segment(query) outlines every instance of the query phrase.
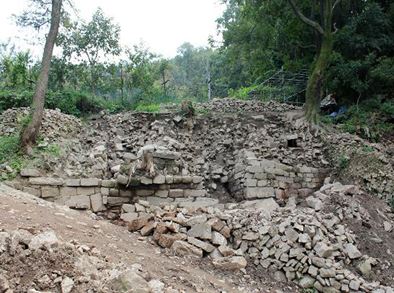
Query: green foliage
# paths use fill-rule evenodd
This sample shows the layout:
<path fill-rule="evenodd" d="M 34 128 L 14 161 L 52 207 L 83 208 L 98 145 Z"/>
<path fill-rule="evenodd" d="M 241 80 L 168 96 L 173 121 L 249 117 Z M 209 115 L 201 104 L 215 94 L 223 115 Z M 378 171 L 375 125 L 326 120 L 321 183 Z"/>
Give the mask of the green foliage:
<path fill-rule="evenodd" d="M 344 170 L 345 169 L 349 166 L 350 159 L 349 157 L 345 155 L 341 155 L 338 159 L 338 166 L 340 170 Z"/>
<path fill-rule="evenodd" d="M 337 123 L 342 123 L 341 128 L 345 131 L 350 133 L 359 135 L 364 138 L 374 141 L 378 141 L 383 134 L 394 130 L 394 125 L 392 121 L 394 117 L 394 100 L 382 100 L 377 98 L 364 101 L 358 105 L 351 106 L 345 115 L 337 118 Z"/>
<path fill-rule="evenodd" d="M 160 111 L 160 105 L 158 104 L 138 104 L 136 108 L 135 107 L 135 111 L 140 112 L 145 112 L 156 113 Z"/>
<path fill-rule="evenodd" d="M 19 136 L 0 136 L 0 164 L 8 163 L 6 164 L 13 169 L 11 173 L 0 173 L 0 180 L 6 180 L 14 178 L 19 171 L 20 171 L 23 166 L 24 162 L 19 151 Z"/>
<path fill-rule="evenodd" d="M 229 89 L 228 93 L 229 97 L 238 99 L 245 100 L 250 98 L 250 94 L 251 92 L 256 90 L 257 88 L 257 86 L 251 86 L 249 87 L 242 87 L 236 90 L 232 89 Z"/>
<path fill-rule="evenodd" d="M 44 147 L 41 147 L 39 151 L 50 155 L 53 157 L 59 157 L 61 154 L 61 149 L 59 145 L 57 144 L 49 144 Z"/>

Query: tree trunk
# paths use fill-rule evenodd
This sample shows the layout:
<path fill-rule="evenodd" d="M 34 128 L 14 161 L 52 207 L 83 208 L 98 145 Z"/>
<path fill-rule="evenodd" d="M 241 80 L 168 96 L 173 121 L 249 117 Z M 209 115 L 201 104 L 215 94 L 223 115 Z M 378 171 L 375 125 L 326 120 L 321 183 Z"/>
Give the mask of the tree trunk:
<path fill-rule="evenodd" d="M 313 71 L 308 80 L 306 92 L 305 113 L 306 119 L 313 124 L 317 124 L 318 120 L 320 105 L 322 90 L 322 85 L 325 72 L 331 55 L 333 50 L 332 14 L 334 7 L 331 0 L 321 0 L 320 3 L 323 31 L 321 34 L 322 40 L 319 54 L 314 65 Z"/>
<path fill-rule="evenodd" d="M 21 146 L 24 151 L 28 153 L 31 151 L 31 147 L 36 143 L 37 138 L 42 122 L 44 111 L 45 95 L 47 90 L 49 73 L 54 46 L 58 32 L 60 20 L 61 12 L 62 0 L 52 0 L 51 23 L 49 32 L 46 41 L 42 61 L 41 70 L 37 82 L 31 110 L 32 112 L 32 119 L 24 130 L 21 136 Z"/>

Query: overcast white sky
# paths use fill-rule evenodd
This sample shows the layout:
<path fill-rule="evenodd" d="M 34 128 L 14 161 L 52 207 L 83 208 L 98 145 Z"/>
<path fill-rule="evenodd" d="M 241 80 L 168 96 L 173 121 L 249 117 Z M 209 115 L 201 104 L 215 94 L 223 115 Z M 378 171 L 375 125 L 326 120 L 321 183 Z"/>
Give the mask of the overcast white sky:
<path fill-rule="evenodd" d="M 218 0 L 73 0 L 82 18 L 88 21 L 97 7 L 101 7 L 106 15 L 112 17 L 121 27 L 121 43 L 130 47 L 143 41 L 151 50 L 166 57 L 172 57 L 176 55 L 176 49 L 184 42 L 189 42 L 196 46 L 206 46 L 209 35 L 219 38 L 216 34 L 216 19 L 220 17 L 224 8 Z M 26 40 L 31 38 L 32 34 L 23 29 L 16 27 L 10 15 L 20 13 L 28 4 L 28 0 L 9 0 L 3 2 L 0 11 L 0 43 L 9 39 L 20 48 L 25 46 Z"/>

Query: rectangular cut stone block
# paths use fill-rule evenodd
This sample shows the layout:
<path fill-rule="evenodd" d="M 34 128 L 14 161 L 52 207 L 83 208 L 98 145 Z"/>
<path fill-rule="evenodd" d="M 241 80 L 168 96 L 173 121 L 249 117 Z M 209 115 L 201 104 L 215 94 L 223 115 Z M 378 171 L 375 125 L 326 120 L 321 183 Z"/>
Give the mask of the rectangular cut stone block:
<path fill-rule="evenodd" d="M 128 177 L 123 175 L 118 175 L 117 178 L 117 182 L 122 185 L 127 185 L 128 181 Z"/>
<path fill-rule="evenodd" d="M 41 188 L 41 194 L 42 198 L 48 198 L 55 197 L 59 197 L 60 194 L 59 189 L 58 187 L 49 187 L 45 186 Z"/>
<path fill-rule="evenodd" d="M 181 189 L 173 189 L 169 190 L 169 197 L 176 198 L 183 197 L 184 195 L 184 191 Z"/>
<path fill-rule="evenodd" d="M 95 188 L 93 187 L 77 187 L 77 195 L 81 195 L 88 196 L 94 194 L 95 194 Z"/>
<path fill-rule="evenodd" d="M 248 166 L 247 168 L 246 166 L 246 171 L 251 173 L 255 173 L 264 172 L 264 169 L 262 167 L 258 166 Z"/>
<path fill-rule="evenodd" d="M 197 184 L 202 182 L 203 181 L 203 177 L 201 176 L 193 176 L 192 181 L 194 184 Z"/>
<path fill-rule="evenodd" d="M 206 190 L 199 190 L 185 189 L 184 192 L 184 197 L 205 197 L 206 195 Z"/>
<path fill-rule="evenodd" d="M 140 179 L 141 184 L 148 185 L 153 184 L 153 180 L 151 178 L 143 177 Z"/>
<path fill-rule="evenodd" d="M 136 191 L 136 195 L 139 196 L 149 196 L 154 195 L 155 191 L 156 190 L 146 189 L 139 189 L 137 190 Z"/>
<path fill-rule="evenodd" d="M 104 210 L 106 209 L 103 203 L 103 196 L 100 194 L 95 194 L 90 196 L 91 204 L 91 208 L 93 212 L 105 211 Z"/>
<path fill-rule="evenodd" d="M 259 187 L 263 187 L 268 186 L 269 183 L 268 180 L 258 180 L 257 185 Z"/>
<path fill-rule="evenodd" d="M 89 209 L 91 208 L 90 197 L 85 195 L 79 195 L 71 197 L 64 203 L 68 206 L 72 208 L 81 209 Z"/>
<path fill-rule="evenodd" d="M 132 190 L 119 190 L 119 196 L 122 197 L 132 197 Z"/>
<path fill-rule="evenodd" d="M 193 179 L 191 176 L 183 176 L 182 179 L 182 183 L 183 183 L 187 184 L 192 183 Z"/>
<path fill-rule="evenodd" d="M 112 197 L 118 197 L 119 195 L 119 190 L 115 188 L 110 188 L 109 191 L 109 196 Z"/>
<path fill-rule="evenodd" d="M 159 197 L 164 198 L 168 197 L 169 193 L 169 191 L 167 190 L 158 190 L 156 191 L 155 192 L 155 196 Z"/>
<path fill-rule="evenodd" d="M 154 184 L 164 184 L 166 181 L 166 177 L 163 175 L 160 174 L 158 175 L 155 177 L 154 176 L 153 183 Z"/>
<path fill-rule="evenodd" d="M 112 188 L 116 187 L 116 181 L 114 180 L 102 180 L 101 185 L 103 187 Z"/>
<path fill-rule="evenodd" d="M 24 187 L 23 188 L 23 192 L 25 192 L 33 195 L 39 197 L 41 196 L 41 190 L 40 188 Z"/>
<path fill-rule="evenodd" d="M 55 186 L 59 186 L 63 185 L 64 182 L 63 179 L 59 178 L 47 177 L 30 177 L 29 179 L 29 183 L 33 185 L 42 185 Z"/>
<path fill-rule="evenodd" d="M 77 188 L 75 187 L 61 187 L 60 190 L 60 196 L 76 196 L 77 194 Z"/>
<path fill-rule="evenodd" d="M 173 203 L 174 199 L 172 198 L 166 198 L 156 197 L 148 196 L 150 197 L 146 197 L 146 201 L 148 201 L 150 205 L 157 206 L 165 205 Z"/>
<path fill-rule="evenodd" d="M 173 176 L 167 175 L 166 178 L 166 182 L 167 184 L 171 184 L 175 181 L 174 180 Z"/>
<path fill-rule="evenodd" d="M 178 184 L 182 183 L 183 179 L 182 176 L 173 176 L 173 182 L 174 184 Z"/>
<path fill-rule="evenodd" d="M 63 185 L 71 187 L 76 187 L 80 186 L 80 179 L 66 179 L 65 182 L 65 184 Z"/>
<path fill-rule="evenodd" d="M 254 176 L 254 178 L 260 180 L 265 179 L 267 178 L 267 174 L 266 173 L 258 172 L 260 173 L 255 173 Z"/>
<path fill-rule="evenodd" d="M 96 178 L 82 178 L 81 181 L 81 186 L 91 187 L 92 186 L 100 186 L 101 180 Z"/>
<path fill-rule="evenodd" d="M 109 188 L 103 187 L 100 188 L 100 193 L 105 196 L 109 196 Z"/>
<path fill-rule="evenodd" d="M 27 169 L 23 169 L 20 171 L 20 175 L 23 177 L 40 177 L 41 175 L 40 171 L 36 169 L 30 168 L 25 168 Z"/>
<path fill-rule="evenodd" d="M 246 188 L 244 192 L 245 199 L 246 199 L 267 198 L 276 196 L 275 195 L 275 193 L 274 188 L 270 187 L 248 187 L 250 188 Z"/>
<path fill-rule="evenodd" d="M 246 179 L 244 185 L 248 187 L 253 187 L 257 186 L 257 180 L 255 179 Z"/>
<path fill-rule="evenodd" d="M 121 197 L 108 197 L 107 202 L 108 205 L 111 206 L 120 206 L 125 203 L 129 203 L 130 199 L 129 198 Z"/>

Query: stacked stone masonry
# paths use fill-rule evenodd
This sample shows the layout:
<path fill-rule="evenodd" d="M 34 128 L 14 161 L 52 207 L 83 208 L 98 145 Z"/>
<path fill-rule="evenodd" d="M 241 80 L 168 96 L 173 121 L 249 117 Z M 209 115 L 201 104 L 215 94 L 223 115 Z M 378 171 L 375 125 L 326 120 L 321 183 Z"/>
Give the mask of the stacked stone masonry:
<path fill-rule="evenodd" d="M 272 160 L 262 159 L 258 159 L 252 151 L 242 151 L 238 157 L 232 173 L 229 179 L 229 187 L 231 192 L 236 199 L 241 200 L 245 199 L 248 200 L 275 197 L 280 200 L 294 196 L 305 196 L 312 193 L 313 191 L 321 186 L 327 173 L 327 170 L 314 168 L 305 166 L 295 167 L 289 166 Z"/>
<path fill-rule="evenodd" d="M 158 175 L 154 178 L 142 177 L 131 178 L 129 186 L 128 183 L 128 178 L 120 175 L 117 179 L 105 180 L 94 178 L 70 179 L 65 179 L 49 177 L 25 177 L 15 187 L 26 192 L 48 200 L 64 204 L 72 208 L 81 209 L 90 209 L 94 212 L 103 211 L 115 207 L 119 207 L 123 204 L 136 202 L 141 199 L 143 199 L 155 205 L 166 204 L 180 204 L 180 206 L 190 204 L 196 201 L 203 202 L 217 202 L 213 200 L 206 198 L 206 192 L 203 188 L 203 178 L 199 176 L 184 176 Z"/>

